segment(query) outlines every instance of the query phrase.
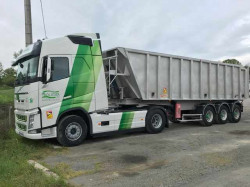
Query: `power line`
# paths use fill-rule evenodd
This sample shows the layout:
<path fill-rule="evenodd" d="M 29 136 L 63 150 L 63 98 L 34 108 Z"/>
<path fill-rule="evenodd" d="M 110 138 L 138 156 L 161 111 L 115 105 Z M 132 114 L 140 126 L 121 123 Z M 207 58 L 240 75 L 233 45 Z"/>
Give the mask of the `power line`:
<path fill-rule="evenodd" d="M 40 0 L 41 8 L 42 16 L 43 20 L 43 24 L 45 37 L 47 39 L 46 29 L 45 24 L 44 16 L 43 9 L 42 0 Z"/>

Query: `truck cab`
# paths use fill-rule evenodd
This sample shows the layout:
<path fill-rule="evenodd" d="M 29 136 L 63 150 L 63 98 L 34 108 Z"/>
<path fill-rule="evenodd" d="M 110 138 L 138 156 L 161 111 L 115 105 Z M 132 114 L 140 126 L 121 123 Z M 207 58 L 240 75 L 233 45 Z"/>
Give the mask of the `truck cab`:
<path fill-rule="evenodd" d="M 15 84 L 15 103 L 16 131 L 17 133 L 28 138 L 37 139 L 57 137 L 56 125 L 60 117 L 66 112 L 75 108 L 80 108 L 83 113 L 87 113 L 108 108 L 106 86 L 103 68 L 100 42 L 98 34 L 76 34 L 68 36 L 49 40 L 38 41 L 26 48 L 13 64 L 13 66 L 17 66 L 17 78 Z"/>
<path fill-rule="evenodd" d="M 26 48 L 13 64 L 17 69 L 17 76 L 15 84 L 15 117 L 16 133 L 27 138 L 34 139 L 57 138 L 62 145 L 69 146 L 80 145 L 88 134 L 91 135 L 145 127 L 145 119 L 147 111 L 142 108 L 135 111 L 110 108 L 108 104 L 108 100 L 107 87 L 99 34 L 74 34 L 54 39 L 39 40 Z M 165 117 L 161 122 L 160 128 L 155 131 L 162 130 L 166 121 Z"/>

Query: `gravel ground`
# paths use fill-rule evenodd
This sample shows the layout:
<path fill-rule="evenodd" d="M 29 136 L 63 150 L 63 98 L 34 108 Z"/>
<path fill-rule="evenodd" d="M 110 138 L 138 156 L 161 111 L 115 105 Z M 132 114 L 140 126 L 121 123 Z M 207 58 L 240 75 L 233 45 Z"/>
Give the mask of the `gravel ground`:
<path fill-rule="evenodd" d="M 171 124 L 170 128 L 166 128 L 162 133 L 158 134 L 134 133 L 109 137 L 90 139 L 80 146 L 69 148 L 67 152 L 63 154 L 55 156 L 49 156 L 43 161 L 52 167 L 59 163 L 65 163 L 69 165 L 73 171 L 80 171 L 77 176 L 69 179 L 69 182 L 74 185 L 85 186 L 180 186 L 250 186 L 250 99 L 244 102 L 244 112 L 242 115 L 242 120 L 236 124 L 230 123 L 223 125 L 214 125 L 210 127 L 202 127 L 197 123 L 193 123 Z"/>

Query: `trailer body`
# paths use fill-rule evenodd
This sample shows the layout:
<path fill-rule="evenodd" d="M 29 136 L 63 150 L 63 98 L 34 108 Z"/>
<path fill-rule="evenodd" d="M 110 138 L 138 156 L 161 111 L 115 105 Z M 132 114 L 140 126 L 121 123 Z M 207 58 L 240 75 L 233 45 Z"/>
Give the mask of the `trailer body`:
<path fill-rule="evenodd" d="M 248 86 L 248 76 L 247 69 L 241 66 L 212 61 L 179 56 L 170 55 L 152 52 L 123 48 L 115 48 L 110 50 L 104 51 L 103 55 L 107 59 L 104 63 L 107 71 L 106 75 L 115 77 L 116 78 L 112 81 L 116 83 L 111 85 L 111 90 L 113 90 L 113 95 L 111 92 L 111 98 L 116 98 L 118 97 L 114 90 L 118 90 L 115 86 L 122 88 L 122 99 L 138 99 L 144 101 L 166 101 L 170 100 L 175 101 L 202 101 L 213 100 L 217 101 L 224 100 L 242 100 L 249 97 Z"/>

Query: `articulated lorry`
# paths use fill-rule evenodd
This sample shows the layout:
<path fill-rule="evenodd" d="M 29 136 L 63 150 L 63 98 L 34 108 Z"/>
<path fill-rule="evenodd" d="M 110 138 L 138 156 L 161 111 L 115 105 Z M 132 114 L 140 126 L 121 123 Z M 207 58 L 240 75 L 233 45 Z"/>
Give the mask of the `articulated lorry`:
<path fill-rule="evenodd" d="M 102 52 L 99 34 L 74 34 L 54 39 L 39 40 L 26 48 L 12 65 L 17 67 L 17 77 L 15 85 L 15 117 L 16 133 L 26 138 L 35 139 L 56 138 L 63 146 L 72 146 L 81 144 L 87 136 L 98 136 L 112 133 L 125 132 L 132 130 L 145 130 L 149 133 L 158 133 L 168 126 L 168 120 L 174 122 L 199 121 L 205 126 L 209 126 L 214 123 L 239 122 L 243 108 L 243 100 L 249 97 L 248 84 L 249 77 L 248 70 L 240 66 L 198 59 L 137 50 L 119 47 Z"/>

